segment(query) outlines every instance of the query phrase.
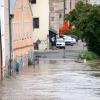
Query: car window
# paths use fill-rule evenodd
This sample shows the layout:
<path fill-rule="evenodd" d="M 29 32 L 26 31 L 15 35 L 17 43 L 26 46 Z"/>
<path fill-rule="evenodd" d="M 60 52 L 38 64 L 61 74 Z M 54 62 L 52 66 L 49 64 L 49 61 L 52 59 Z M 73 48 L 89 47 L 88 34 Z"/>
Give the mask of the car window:
<path fill-rule="evenodd" d="M 64 42 L 64 40 L 62 39 L 57 39 L 57 42 Z"/>
<path fill-rule="evenodd" d="M 71 39 L 71 37 L 67 36 L 65 36 L 64 39 Z"/>

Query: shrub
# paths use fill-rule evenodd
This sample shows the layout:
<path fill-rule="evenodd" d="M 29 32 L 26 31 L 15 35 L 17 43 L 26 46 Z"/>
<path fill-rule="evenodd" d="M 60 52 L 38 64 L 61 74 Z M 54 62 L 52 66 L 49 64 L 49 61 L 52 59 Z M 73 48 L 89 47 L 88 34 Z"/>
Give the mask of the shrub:
<path fill-rule="evenodd" d="M 80 1 L 80 2 L 77 3 L 75 7 L 75 9 L 73 9 L 70 13 L 65 16 L 65 19 L 70 21 L 75 28 L 75 32 L 76 30 L 75 34 L 79 35 L 77 36 L 79 37 L 86 42 L 88 50 L 91 51 L 95 52 L 96 54 L 100 56 L 100 5 L 96 5 L 84 4 L 84 3 Z"/>
<path fill-rule="evenodd" d="M 32 65 L 32 60 L 30 59 L 28 59 L 28 65 Z"/>
<path fill-rule="evenodd" d="M 91 60 L 100 58 L 99 57 L 99 56 L 93 52 L 91 51 L 86 51 L 84 52 L 80 54 L 79 53 L 79 58 L 84 59 Z"/>

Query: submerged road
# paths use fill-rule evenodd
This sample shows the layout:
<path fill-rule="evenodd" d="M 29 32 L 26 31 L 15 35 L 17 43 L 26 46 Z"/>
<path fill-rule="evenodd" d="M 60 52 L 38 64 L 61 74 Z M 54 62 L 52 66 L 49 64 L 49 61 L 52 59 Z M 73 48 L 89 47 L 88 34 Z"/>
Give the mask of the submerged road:
<path fill-rule="evenodd" d="M 31 66 L 27 67 L 24 67 L 16 77 L 8 78 L 4 80 L 4 81 L 0 83 L 0 100 L 100 100 L 100 63 L 92 62 L 90 64 L 86 63 L 87 64 L 79 63 L 78 63 L 69 59 L 70 60 L 41 60 L 39 65 L 34 66 L 36 67 Z"/>

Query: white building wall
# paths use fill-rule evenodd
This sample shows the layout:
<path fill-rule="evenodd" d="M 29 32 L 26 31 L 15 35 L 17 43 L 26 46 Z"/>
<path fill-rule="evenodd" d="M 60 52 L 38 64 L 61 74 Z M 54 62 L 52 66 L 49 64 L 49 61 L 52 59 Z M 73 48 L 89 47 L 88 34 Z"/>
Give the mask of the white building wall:
<path fill-rule="evenodd" d="M 8 10 L 8 0 L 2 0 L 1 3 L 1 31 L 2 45 L 2 63 L 3 71 L 3 75 L 7 75 L 8 71 L 8 67 L 9 55 L 10 54 L 9 49 L 9 20 L 8 13 L 9 15 Z"/>
<path fill-rule="evenodd" d="M 4 26 L 5 40 L 5 44 L 6 56 L 6 60 L 8 60 L 10 56 L 10 51 L 9 47 L 10 49 L 9 36 L 9 14 L 8 1 L 10 0 L 4 0 L 4 6 L 5 4 L 4 9 Z"/>
<path fill-rule="evenodd" d="M 2 47 L 2 66 L 3 74 L 4 76 L 5 63 L 5 39 L 4 26 L 4 1 L 2 0 L 1 3 L 1 35 Z"/>
<path fill-rule="evenodd" d="M 33 33 L 33 43 L 37 41 L 38 39 L 42 41 L 41 42 L 39 46 L 39 49 L 44 49 L 48 47 L 48 42 L 47 44 L 48 39 L 47 41 L 47 36 L 49 33 L 49 0 L 36 0 L 36 4 L 31 4 L 32 11 L 33 13 L 33 18 L 37 17 L 38 19 L 39 17 L 39 28 L 34 28 Z"/>

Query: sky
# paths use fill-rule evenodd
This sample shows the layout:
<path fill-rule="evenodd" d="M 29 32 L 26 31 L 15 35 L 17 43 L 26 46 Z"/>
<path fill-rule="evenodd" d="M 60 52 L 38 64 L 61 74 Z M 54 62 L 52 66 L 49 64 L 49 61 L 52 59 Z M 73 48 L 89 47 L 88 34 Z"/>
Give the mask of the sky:
<path fill-rule="evenodd" d="M 15 0 L 10 0 L 11 8 L 10 6 L 11 10 L 11 15 L 13 12 L 13 11 Z M 100 4 L 100 0 L 90 0 L 92 4 Z M 2 0 L 0 0 L 0 1 L 1 1 Z"/>
<path fill-rule="evenodd" d="M 12 15 L 13 11 L 15 0 L 10 0 L 10 9 L 12 11 L 10 11 Z"/>
<path fill-rule="evenodd" d="M 100 4 L 100 0 L 90 0 L 92 4 Z"/>

